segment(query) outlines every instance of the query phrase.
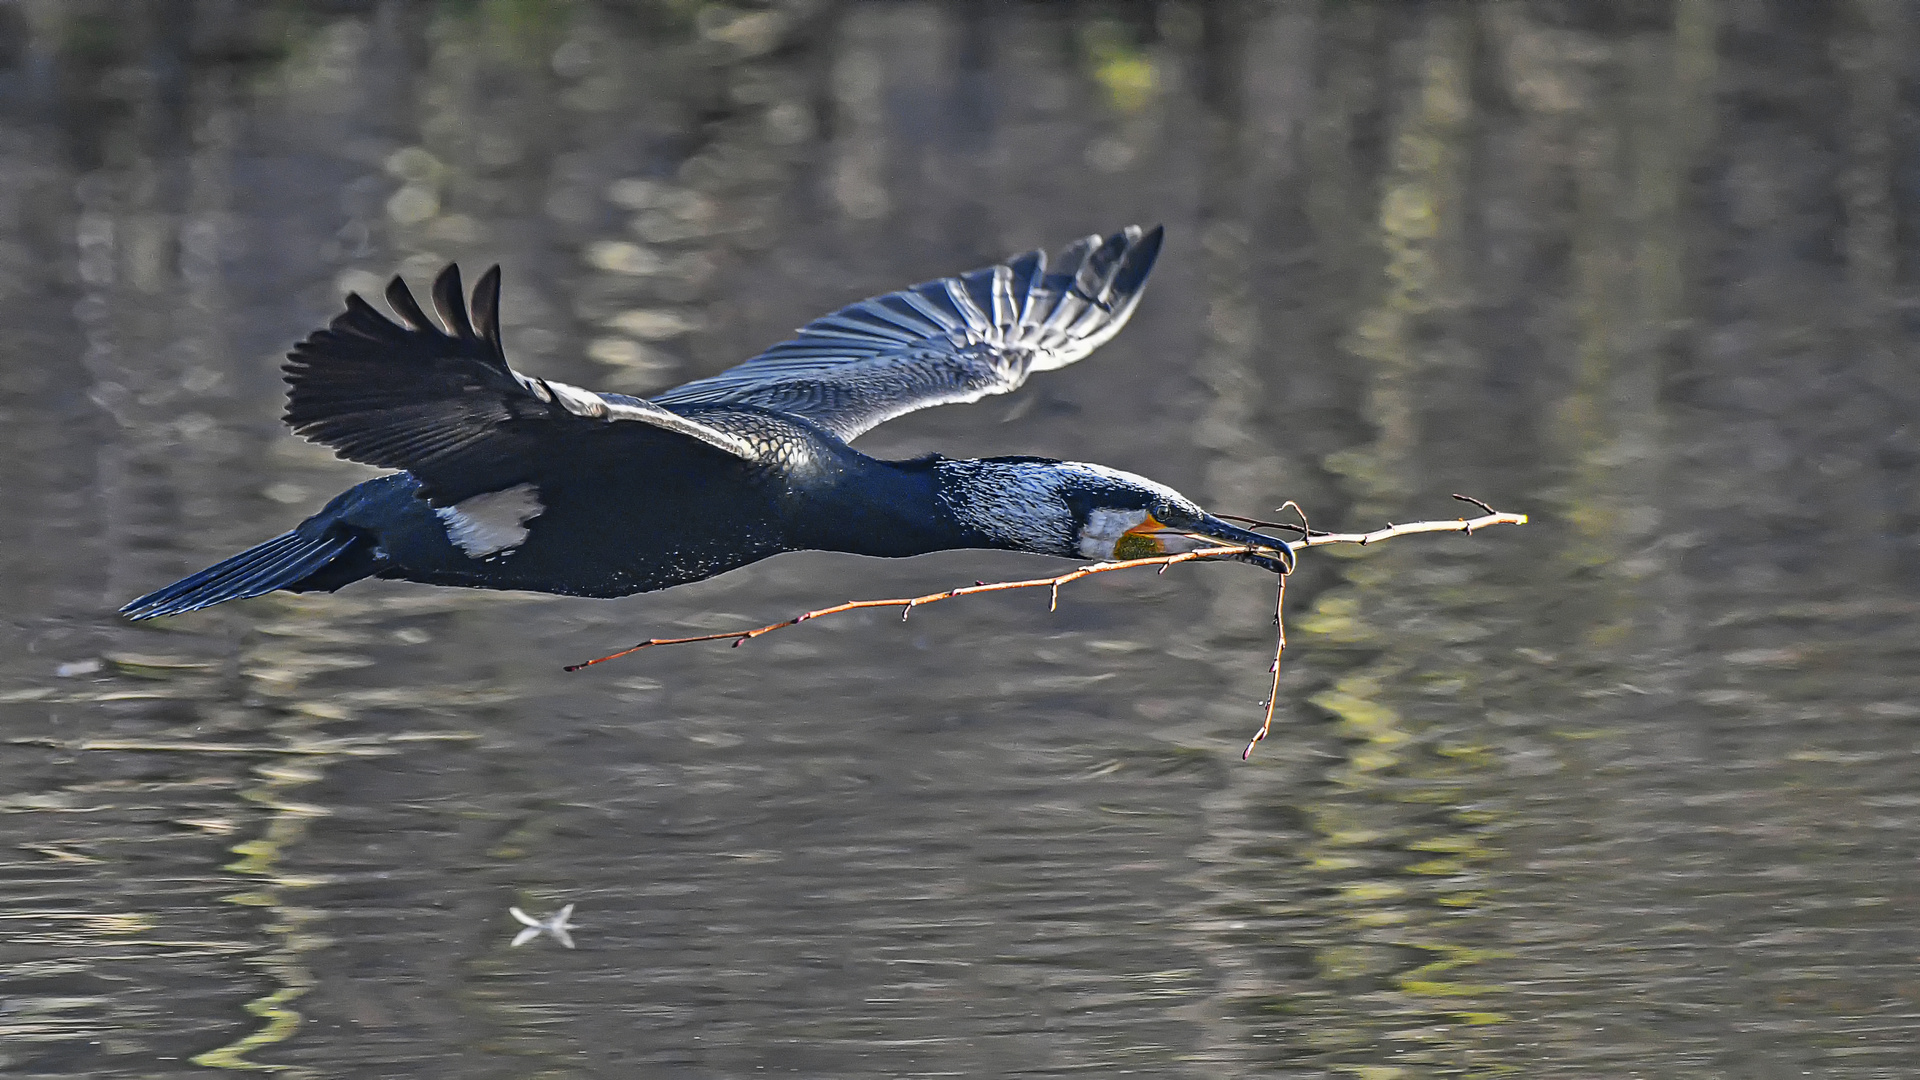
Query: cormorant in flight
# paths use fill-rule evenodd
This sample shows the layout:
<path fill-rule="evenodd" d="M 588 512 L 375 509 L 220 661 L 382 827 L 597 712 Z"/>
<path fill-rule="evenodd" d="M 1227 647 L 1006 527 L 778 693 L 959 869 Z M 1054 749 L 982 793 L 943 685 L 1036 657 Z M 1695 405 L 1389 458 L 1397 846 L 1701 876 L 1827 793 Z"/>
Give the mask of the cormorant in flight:
<path fill-rule="evenodd" d="M 507 365 L 500 334 L 498 266 L 481 276 L 468 307 L 457 268 L 449 265 L 432 284 L 436 326 L 397 276 L 385 293 L 402 326 L 350 293 L 345 312 L 293 348 L 285 368 L 291 428 L 352 461 L 401 470 L 354 486 L 292 530 L 127 604 L 120 612 L 131 620 L 171 615 L 278 590 L 330 591 L 366 577 L 611 598 L 701 580 L 784 551 L 814 549 L 893 557 L 960 548 L 1010 549 L 1088 561 L 1132 558 L 1219 543 L 1263 548 L 1236 558 L 1282 573 L 1292 568 L 1293 552 L 1284 542 L 1223 522 L 1167 486 L 1101 465 L 1032 458 L 876 460 L 848 444 L 870 428 L 909 411 L 1013 391 L 1029 376 L 1078 361 L 1117 333 L 1132 315 L 1161 245 L 1162 229 L 1128 228 L 1108 237 L 1084 237 L 1049 261 L 1043 251 L 850 305 L 731 370 L 644 399 L 591 391 L 518 373 Z"/>

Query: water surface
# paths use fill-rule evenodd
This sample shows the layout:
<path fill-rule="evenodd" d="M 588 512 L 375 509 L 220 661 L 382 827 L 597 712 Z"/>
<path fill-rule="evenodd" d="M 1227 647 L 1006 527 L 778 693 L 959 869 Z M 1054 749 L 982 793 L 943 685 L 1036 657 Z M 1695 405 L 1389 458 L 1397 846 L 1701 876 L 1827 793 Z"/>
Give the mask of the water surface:
<path fill-rule="evenodd" d="M 1906 7 L 1719 0 L 1637 4 L 575 3 L 100 3 L 0 5 L 0 444 L 5 451 L 0 672 L 0 1063 L 10 1075 L 183 1076 L 263 1067 L 316 1076 L 1601 1076 L 1886 1077 L 1908 1073 L 1920 1027 L 1920 616 L 1914 328 L 1920 89 Z M 1247 566 L 1188 567 L 1037 592 L 826 620 L 746 645 L 656 651 L 570 676 L 558 668 L 651 635 L 756 624 L 825 603 L 1054 571 L 1049 559 L 957 552 L 895 562 L 796 554 L 663 594 L 606 602 L 365 583 L 333 596 L 273 597 L 137 627 L 114 619 L 119 603 L 287 527 L 366 472 L 289 436 L 277 421 L 285 347 L 390 274 L 503 264 L 508 351 L 523 371 L 637 393 L 721 369 L 836 304 L 1126 222 L 1166 223 L 1169 242 L 1135 323 L 1095 358 L 1004 398 L 902 418 L 861 441 L 877 455 L 1044 453 L 1148 473 L 1224 511 L 1264 514 L 1291 498 L 1329 528 L 1456 515 L 1455 490 L 1534 517 L 1531 526 L 1309 555 L 1290 588 L 1289 651 L 1275 736 L 1241 764 L 1265 691 L 1272 581 Z M 543 915 L 573 902 L 579 948 L 511 947 L 510 904 Z"/>

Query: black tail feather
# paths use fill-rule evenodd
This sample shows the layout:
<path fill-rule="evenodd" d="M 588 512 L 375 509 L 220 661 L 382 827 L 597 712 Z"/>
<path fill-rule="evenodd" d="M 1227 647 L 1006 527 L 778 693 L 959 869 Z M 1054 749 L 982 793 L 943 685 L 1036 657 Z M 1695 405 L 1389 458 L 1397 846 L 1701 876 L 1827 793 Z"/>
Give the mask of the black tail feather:
<path fill-rule="evenodd" d="M 274 538 L 127 604 L 119 613 L 132 621 L 193 611 L 229 600 L 250 598 L 291 586 L 316 573 L 356 543 L 357 538 L 351 534 L 325 533 L 310 537 L 295 530 Z"/>

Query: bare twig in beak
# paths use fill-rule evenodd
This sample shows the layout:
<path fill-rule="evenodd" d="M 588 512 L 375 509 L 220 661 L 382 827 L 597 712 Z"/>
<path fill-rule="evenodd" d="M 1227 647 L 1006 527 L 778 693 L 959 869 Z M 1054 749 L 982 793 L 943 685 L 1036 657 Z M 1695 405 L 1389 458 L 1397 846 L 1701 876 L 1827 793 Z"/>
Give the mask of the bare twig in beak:
<path fill-rule="evenodd" d="M 651 647 L 711 641 L 731 640 L 735 647 L 774 631 L 819 618 L 855 610 L 879 608 L 912 608 L 962 596 L 1030 588 L 1049 588 L 1053 596 L 1052 610 L 1057 609 L 1058 588 L 1092 575 L 1147 566 L 1162 567 L 1205 559 L 1215 559 L 1257 551 L 1253 548 L 1234 545 L 1216 545 L 1191 551 L 1123 561 L 1091 564 L 1054 577 L 1003 582 L 983 583 L 915 597 L 851 601 L 802 613 L 792 618 L 758 627 L 683 637 L 650 639 L 614 653 L 591 660 L 566 666 L 564 670 L 570 672 L 618 658 Z"/>
<path fill-rule="evenodd" d="M 916 607 L 962 596 L 1034 588 L 1050 590 L 1050 610 L 1057 610 L 1060 587 L 1096 574 L 1153 566 L 1164 572 L 1170 566 L 1188 562 L 1249 557 L 1258 564 L 1290 566 L 1297 550 L 1339 543 L 1366 545 L 1413 533 L 1452 532 L 1471 533 L 1494 524 L 1526 525 L 1527 515 L 1501 512 L 1474 498 L 1454 496 L 1487 512 L 1474 519 L 1434 520 L 1395 525 L 1366 533 L 1332 533 L 1312 530 L 1302 509 L 1292 502 L 1283 505 L 1301 515 L 1301 524 L 1275 523 L 1231 515 L 1216 515 L 1258 527 L 1283 528 L 1302 534 L 1298 539 L 1266 545 L 1221 543 L 1217 538 L 1187 531 L 1167 530 L 1203 544 L 1194 550 L 1135 559 L 1090 564 L 1053 577 L 1013 581 L 986 582 L 915 597 L 848 601 L 757 627 L 676 638 L 653 638 L 602 657 L 564 667 L 571 672 L 657 646 L 728 640 L 736 647 L 772 632 L 818 618 L 861 609 L 902 608 L 903 618 Z M 1284 606 L 1287 571 L 1280 568 L 1276 599 L 1276 648 L 1271 668 L 1272 680 L 1262 725 L 1243 751 L 1243 760 L 1250 756 L 1254 747 L 1269 735 L 1277 705 L 1281 661 L 1285 650 Z"/>

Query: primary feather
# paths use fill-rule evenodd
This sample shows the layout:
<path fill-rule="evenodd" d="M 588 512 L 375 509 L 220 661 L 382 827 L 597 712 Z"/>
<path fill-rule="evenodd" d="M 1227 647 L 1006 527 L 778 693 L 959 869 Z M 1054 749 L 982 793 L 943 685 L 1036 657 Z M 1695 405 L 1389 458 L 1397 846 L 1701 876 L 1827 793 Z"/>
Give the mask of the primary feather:
<path fill-rule="evenodd" d="M 862 301 L 808 324 L 794 337 L 727 371 L 664 392 L 652 400 L 667 407 L 706 404 L 756 405 L 809 419 L 848 441 L 891 418 L 934 405 L 969 402 L 1018 389 L 1030 372 L 1054 369 L 1078 361 L 1119 332 L 1133 313 L 1161 245 L 1164 229 L 1133 226 L 1104 238 L 1089 236 L 1064 249 L 1050 270 L 1045 252 L 1035 250 L 1004 263 Z"/>
<path fill-rule="evenodd" d="M 285 369 L 290 395 L 284 419 L 296 432 L 363 464 L 407 470 L 420 480 L 424 494 L 436 506 L 448 506 L 475 495 L 535 479 L 531 470 L 556 442 L 600 439 L 618 441 L 620 435 L 598 431 L 622 421 L 635 421 L 693 439 L 738 457 L 751 458 L 754 451 L 742 439 L 641 399 L 598 393 L 513 372 L 505 358 L 498 327 L 499 269 L 491 268 L 476 285 L 470 319 L 457 267 L 449 266 L 435 280 L 431 293 L 445 330 L 430 322 L 403 281 L 395 277 L 385 297 L 405 325 L 395 324 L 356 294 L 347 295 L 347 311 L 294 347 Z"/>

